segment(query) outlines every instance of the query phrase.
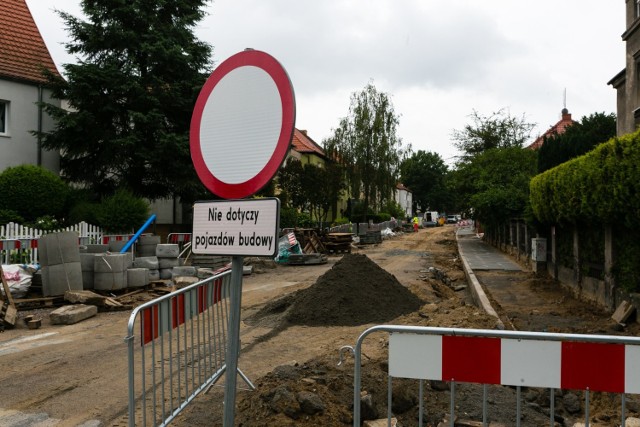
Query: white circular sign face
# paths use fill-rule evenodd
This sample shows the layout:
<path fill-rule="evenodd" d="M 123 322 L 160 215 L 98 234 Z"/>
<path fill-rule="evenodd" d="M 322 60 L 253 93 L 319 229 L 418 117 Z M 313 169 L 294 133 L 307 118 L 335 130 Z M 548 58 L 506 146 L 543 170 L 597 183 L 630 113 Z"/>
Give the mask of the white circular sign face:
<path fill-rule="evenodd" d="M 295 103 L 291 84 L 285 71 L 276 60 L 263 52 L 248 50 L 235 55 L 220 65 L 205 83 L 196 103 L 192 119 L 190 140 L 192 158 L 198 175 L 207 188 L 223 198 L 241 198 L 249 196 L 260 190 L 275 174 L 287 155 L 291 141 L 295 119 Z"/>

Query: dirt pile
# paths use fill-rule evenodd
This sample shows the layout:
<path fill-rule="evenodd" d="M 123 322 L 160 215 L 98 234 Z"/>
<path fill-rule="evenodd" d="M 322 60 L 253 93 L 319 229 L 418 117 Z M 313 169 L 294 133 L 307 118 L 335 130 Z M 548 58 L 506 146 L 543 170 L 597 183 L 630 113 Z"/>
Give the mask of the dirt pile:
<path fill-rule="evenodd" d="M 293 298 L 290 309 L 287 314 L 287 319 L 291 324 L 311 326 L 354 326 L 372 323 L 383 323 L 405 314 L 418 310 L 424 303 L 393 276 L 363 254 L 347 254 L 311 286 L 298 292 Z"/>

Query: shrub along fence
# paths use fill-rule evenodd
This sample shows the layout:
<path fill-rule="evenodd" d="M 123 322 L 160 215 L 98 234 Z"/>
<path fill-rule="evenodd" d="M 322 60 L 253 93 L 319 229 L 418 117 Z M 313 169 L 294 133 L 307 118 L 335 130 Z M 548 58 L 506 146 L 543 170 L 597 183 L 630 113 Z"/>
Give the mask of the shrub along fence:
<path fill-rule="evenodd" d="M 636 307 L 640 307 L 640 297 L 635 298 L 640 287 L 640 203 L 640 131 L 625 136 L 613 138 L 586 154 L 571 160 L 534 177 L 530 184 L 530 196 L 532 211 L 539 223 L 536 230 L 526 226 L 523 220 L 516 220 L 492 230 L 486 235 L 490 241 L 504 250 L 531 256 L 531 238 L 536 237 L 545 237 L 547 241 L 546 250 L 547 269 L 550 275 L 573 288 L 576 293 L 612 310 L 624 300 L 633 302 Z"/>

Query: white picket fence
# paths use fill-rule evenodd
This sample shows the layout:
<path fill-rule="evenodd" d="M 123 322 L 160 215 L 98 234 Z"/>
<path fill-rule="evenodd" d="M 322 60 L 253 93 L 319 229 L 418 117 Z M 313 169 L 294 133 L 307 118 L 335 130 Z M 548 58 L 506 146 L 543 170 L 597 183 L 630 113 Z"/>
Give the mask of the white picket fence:
<path fill-rule="evenodd" d="M 83 245 L 97 243 L 102 243 L 103 233 L 102 228 L 83 222 L 64 228 L 50 231 L 46 231 L 26 226 L 12 222 L 0 227 L 0 263 L 7 264 L 14 262 L 19 263 L 38 263 L 38 253 L 37 242 L 40 237 L 46 234 L 56 232 L 73 231 L 78 233 L 79 240 L 79 244 Z"/>
<path fill-rule="evenodd" d="M 73 231 L 77 232 L 83 244 L 94 243 L 98 243 L 103 234 L 102 228 L 83 222 L 68 227 L 50 231 L 44 231 L 39 229 L 28 227 L 12 222 L 0 227 L 0 239 L 13 239 L 17 240 L 32 239 L 36 239 L 42 236 L 42 235 L 54 232 Z"/>

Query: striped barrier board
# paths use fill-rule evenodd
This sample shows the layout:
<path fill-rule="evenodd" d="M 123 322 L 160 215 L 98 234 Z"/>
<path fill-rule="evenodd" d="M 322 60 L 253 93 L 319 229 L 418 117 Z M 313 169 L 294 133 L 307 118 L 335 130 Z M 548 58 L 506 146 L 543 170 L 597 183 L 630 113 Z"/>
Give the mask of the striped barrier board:
<path fill-rule="evenodd" d="M 141 334 L 141 345 L 143 346 L 157 338 L 162 334 L 178 327 L 183 324 L 188 320 L 212 307 L 221 300 L 222 294 L 222 280 L 218 278 L 215 282 L 209 283 L 173 297 L 162 301 L 159 304 L 151 306 L 142 310 L 141 315 L 142 321 L 140 322 Z"/>
<path fill-rule="evenodd" d="M 391 333 L 389 344 L 389 374 L 394 377 L 503 385 L 585 390 L 618 393 L 640 393 L 640 346 L 609 343 L 548 341 L 482 337 L 425 335 L 401 333 Z"/>
<path fill-rule="evenodd" d="M 186 243 L 191 241 L 192 235 L 191 233 L 172 233 L 167 236 L 167 239 L 168 243 L 174 243 L 172 244 L 181 243 Z"/>

